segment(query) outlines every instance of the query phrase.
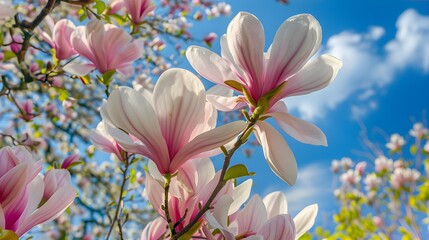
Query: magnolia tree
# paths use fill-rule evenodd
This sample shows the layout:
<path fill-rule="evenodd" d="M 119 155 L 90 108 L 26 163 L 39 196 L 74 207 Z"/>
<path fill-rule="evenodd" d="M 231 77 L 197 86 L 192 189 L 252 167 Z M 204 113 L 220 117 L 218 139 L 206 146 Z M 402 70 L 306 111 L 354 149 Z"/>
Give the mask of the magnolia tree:
<path fill-rule="evenodd" d="M 335 228 L 333 232 L 326 231 L 319 227 L 316 232 L 319 236 L 329 239 L 349 239 L 349 235 L 356 239 L 394 239 L 398 238 L 407 239 L 425 239 L 428 233 L 427 227 L 421 227 L 428 224 L 429 178 L 429 130 L 421 123 L 415 123 L 406 138 L 397 133 L 391 135 L 389 140 L 382 149 L 367 141 L 369 146 L 368 153 L 373 153 L 370 161 L 361 161 L 355 164 L 352 159 L 345 157 L 340 160 L 333 160 L 331 169 L 337 177 L 338 188 L 333 192 L 340 207 L 334 216 Z"/>
<path fill-rule="evenodd" d="M 254 15 L 242 11 L 234 17 L 220 40 L 222 50 L 220 55 L 202 47 L 216 40 L 214 32 L 201 39 L 191 34 L 192 23 L 231 13 L 227 3 L 200 0 L 192 1 L 163 1 L 155 3 L 145 0 L 117 0 L 112 2 L 77 0 L 42 0 L 20 4 L 4 1 L 0 2 L 1 35 L 0 70 L 0 100 L 1 104 L 0 151 L 0 239 L 36 238 L 73 239 L 298 239 L 314 224 L 318 209 L 316 204 L 307 207 L 293 217 L 288 214 L 286 197 L 280 192 L 273 192 L 262 198 L 258 195 L 250 196 L 252 179 L 237 182 L 238 178 L 252 176 L 245 164 L 230 165 L 235 154 L 254 135 L 262 147 L 266 161 L 276 175 L 290 185 L 296 183 L 297 165 L 294 155 L 280 132 L 265 120 L 272 118 L 283 131 L 301 142 L 316 145 L 327 145 L 326 137 L 318 127 L 289 114 L 284 99 L 290 96 L 303 95 L 327 87 L 343 64 L 331 55 L 314 56 L 321 44 L 321 27 L 315 18 L 306 14 L 292 16 L 280 26 L 268 51 L 264 53 L 265 39 L 262 25 Z M 188 70 L 173 68 L 184 55 L 198 75 L 216 84 L 207 91 L 198 76 Z M 223 165 L 217 172 L 209 157 L 223 155 Z M 111 154 L 109 160 L 97 150 Z M 218 121 L 218 114 L 223 115 L 223 121 Z"/>

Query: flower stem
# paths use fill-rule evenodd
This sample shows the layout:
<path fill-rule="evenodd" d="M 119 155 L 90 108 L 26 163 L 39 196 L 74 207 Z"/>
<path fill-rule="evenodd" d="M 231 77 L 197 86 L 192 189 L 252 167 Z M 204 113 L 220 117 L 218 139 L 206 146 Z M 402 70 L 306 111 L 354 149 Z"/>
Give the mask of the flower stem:
<path fill-rule="evenodd" d="M 224 177 L 228 168 L 233 155 L 239 147 L 245 143 L 253 130 L 253 127 L 256 123 L 260 116 L 254 114 L 249 120 L 245 129 L 242 133 L 237 139 L 233 146 L 225 155 L 224 161 L 219 180 L 216 186 L 207 201 L 190 223 L 184 227 L 181 231 L 171 236 L 171 240 L 176 240 L 192 229 L 194 225 L 198 223 L 200 219 L 211 207 L 212 203 L 220 191 L 225 185 L 228 182 L 224 180 Z"/>
<path fill-rule="evenodd" d="M 122 181 L 119 196 L 118 203 L 117 201 L 116 207 L 115 214 L 111 222 L 111 224 L 106 239 L 107 240 L 109 239 L 116 222 L 118 222 L 118 226 L 121 231 L 121 225 L 119 220 L 119 216 L 124 197 L 124 193 L 127 180 L 128 180 L 128 176 L 127 175 L 130 164 L 129 158 L 128 156 L 124 162 L 125 167 L 122 171 L 123 175 L 122 176 Z"/>

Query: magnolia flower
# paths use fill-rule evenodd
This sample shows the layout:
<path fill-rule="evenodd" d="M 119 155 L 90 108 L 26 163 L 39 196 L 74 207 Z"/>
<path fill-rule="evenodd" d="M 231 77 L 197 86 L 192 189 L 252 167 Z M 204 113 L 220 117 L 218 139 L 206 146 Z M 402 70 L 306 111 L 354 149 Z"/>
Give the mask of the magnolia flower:
<path fill-rule="evenodd" d="M 420 172 L 416 171 L 418 170 L 413 169 L 405 168 L 407 169 L 401 168 L 396 168 L 391 176 L 390 181 L 390 182 L 392 186 L 394 189 L 398 189 L 405 186 L 407 184 L 415 184 L 416 182 L 420 176 Z"/>
<path fill-rule="evenodd" d="M 342 183 L 346 185 L 347 186 L 353 186 L 360 182 L 361 176 L 358 172 L 354 171 L 351 169 L 348 170 L 348 171 L 342 174 L 340 178 Z"/>
<path fill-rule="evenodd" d="M 209 224 L 213 229 L 220 229 L 226 240 L 245 239 L 275 240 L 280 239 L 298 239 L 313 226 L 317 214 L 318 208 L 316 203 L 305 208 L 292 219 L 288 212 L 287 200 L 283 193 L 279 192 L 273 192 L 268 195 L 262 200 L 258 195 L 254 195 L 243 209 L 233 216 L 226 214 L 228 210 L 228 204 L 218 209 L 215 208 L 213 214 L 206 212 L 206 217 Z"/>
<path fill-rule="evenodd" d="M 0 229 L 11 230 L 19 237 L 35 226 L 51 220 L 60 215 L 73 201 L 76 195 L 76 190 L 71 184 L 71 178 L 69 172 L 63 169 L 52 169 L 47 172 L 43 179 L 39 174 L 42 167 L 42 161 L 35 162 L 29 152 L 23 147 L 3 147 L 0 152 Z"/>
<path fill-rule="evenodd" d="M 370 173 L 372 174 L 369 174 L 365 177 L 364 182 L 366 186 L 365 185 L 365 190 L 367 191 L 374 190 L 378 188 L 382 182 L 380 178 L 374 173 Z"/>
<path fill-rule="evenodd" d="M 142 93 L 130 88 L 122 87 L 112 92 L 107 102 L 103 106 L 101 111 L 103 120 L 117 128 L 110 132 L 112 136 L 121 146 L 125 150 L 132 153 L 137 153 L 147 157 L 154 161 L 159 170 L 162 174 L 175 173 L 183 163 L 191 159 L 203 156 L 207 157 L 219 153 L 219 151 L 211 151 L 231 141 L 244 129 L 245 125 L 244 121 L 238 121 L 216 128 L 217 112 L 210 103 L 206 102 L 206 94 L 202 83 L 194 74 L 182 69 L 169 69 L 161 75 L 154 88 L 153 95 L 148 92 Z"/>
<path fill-rule="evenodd" d="M 73 22 L 69 20 L 65 19 L 61 19 L 61 20 L 54 24 L 53 19 L 47 16 L 46 22 L 51 32 L 52 36 L 46 32 L 40 30 L 40 33 L 44 41 L 48 43 L 55 51 L 56 56 L 59 60 L 63 60 L 68 58 L 78 53 L 73 49 L 71 43 L 71 36 L 73 32 L 74 32 L 76 28 Z"/>
<path fill-rule="evenodd" d="M 191 160 L 182 165 L 177 174 L 177 177 L 172 178 L 170 185 L 169 204 L 169 209 L 170 217 L 173 223 L 178 223 L 175 229 L 177 233 L 184 227 L 197 215 L 200 209 L 198 205 L 204 205 L 213 191 L 220 177 L 220 172 L 216 173 L 213 165 L 209 158 Z M 156 211 L 160 214 L 162 218 L 155 221 L 143 231 L 142 239 L 155 239 L 148 237 L 154 235 L 158 236 L 163 235 L 166 231 L 167 223 L 165 219 L 165 213 L 161 206 L 164 205 L 164 179 L 151 161 L 148 166 L 149 172 L 146 178 L 146 185 L 145 194 Z M 233 180 L 228 181 L 218 194 L 212 203 L 214 209 L 223 208 L 226 198 L 228 198 L 228 206 L 227 213 L 230 215 L 234 214 L 249 197 L 252 184 L 252 180 L 250 179 L 235 187 L 234 186 Z"/>
<path fill-rule="evenodd" d="M 428 132 L 428 129 L 424 127 L 422 123 L 416 123 L 413 125 L 413 129 L 410 130 L 409 133 L 412 136 L 419 139 L 423 138 Z"/>
<path fill-rule="evenodd" d="M 337 160 L 333 160 L 331 163 L 331 171 L 334 173 L 338 173 L 339 171 L 340 162 Z"/>
<path fill-rule="evenodd" d="M 364 174 L 367 164 L 366 162 L 360 162 L 356 165 L 355 169 L 356 173 L 360 175 L 361 177 Z"/>
<path fill-rule="evenodd" d="M 109 129 L 113 128 L 107 124 L 103 121 L 102 121 L 97 125 L 96 129 L 91 131 L 89 136 L 92 142 L 96 148 L 105 152 L 110 153 L 115 155 L 117 159 L 121 161 L 125 160 L 124 152 L 123 150 L 115 140 L 109 133 Z"/>
<path fill-rule="evenodd" d="M 155 7 L 151 2 L 151 0 L 123 0 L 126 10 L 129 14 L 132 22 L 137 25 L 143 23 L 146 16 L 155 9 Z"/>
<path fill-rule="evenodd" d="M 341 166 L 344 171 L 346 171 L 350 169 L 354 166 L 354 162 L 352 161 L 353 160 L 347 157 L 343 157 L 340 161 Z"/>
<path fill-rule="evenodd" d="M 319 23 L 310 15 L 298 15 L 290 18 L 281 25 L 268 52 L 264 52 L 265 39 L 262 25 L 256 17 L 248 13 L 240 12 L 231 22 L 228 27 L 227 32 L 221 39 L 222 57 L 209 50 L 198 46 L 192 46 L 187 49 L 186 55 L 193 68 L 204 77 L 213 82 L 230 89 L 222 95 L 209 95 L 208 99 L 220 110 L 226 111 L 240 108 L 248 104 L 252 112 L 258 109 L 258 113 L 261 118 L 273 117 L 282 129 L 299 141 L 310 144 L 321 145 L 327 145 L 326 137 L 320 129 L 313 125 L 289 114 L 285 103 L 280 100 L 286 97 L 307 94 L 325 87 L 333 80 L 342 65 L 341 61 L 329 55 L 321 55 L 311 62 L 306 63 L 320 47 L 321 39 L 321 29 Z M 281 134 L 268 124 L 259 120 L 255 127 L 257 137 L 263 147 L 264 153 L 269 165 L 277 175 L 290 184 L 294 184 L 296 177 L 296 163 L 295 158 Z M 236 90 L 243 95 L 232 97 L 232 90 Z"/>
<path fill-rule="evenodd" d="M 73 154 L 65 158 L 61 166 L 62 169 L 69 169 L 76 165 L 80 162 L 80 158 L 79 154 Z"/>
<path fill-rule="evenodd" d="M 78 76 L 84 76 L 96 68 L 102 74 L 111 71 L 116 70 L 125 76 L 133 73 L 132 62 L 141 56 L 142 50 L 135 41 L 132 41 L 132 37 L 128 33 L 112 24 L 104 24 L 101 20 L 93 19 L 85 26 L 80 26 L 71 34 L 71 43 L 76 52 L 90 61 L 92 63 L 84 64 L 74 62 L 67 64 L 64 68 L 65 71 Z"/>
<path fill-rule="evenodd" d="M 377 172 L 392 171 L 393 169 L 393 161 L 390 159 L 388 159 L 384 156 L 379 156 L 375 161 L 375 171 Z"/>
<path fill-rule="evenodd" d="M 390 138 L 390 142 L 386 144 L 386 147 L 392 151 L 395 152 L 401 150 L 402 148 L 405 144 L 406 143 L 403 137 L 398 134 L 392 134 Z"/>

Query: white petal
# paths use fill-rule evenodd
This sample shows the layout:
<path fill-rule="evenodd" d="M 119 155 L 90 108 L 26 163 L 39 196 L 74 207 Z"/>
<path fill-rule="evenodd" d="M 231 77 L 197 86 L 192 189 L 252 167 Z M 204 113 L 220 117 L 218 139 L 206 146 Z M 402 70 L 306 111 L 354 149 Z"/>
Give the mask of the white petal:
<path fill-rule="evenodd" d="M 265 157 L 272 170 L 282 179 L 290 185 L 294 185 L 297 177 L 297 166 L 295 158 L 287 143 L 280 133 L 269 124 L 265 122 L 258 122 L 255 126 L 257 140 L 261 143 Z"/>
<path fill-rule="evenodd" d="M 322 34 L 320 25 L 316 19 L 312 16 L 307 14 L 300 14 L 292 17 L 286 20 L 278 29 L 269 52 L 269 63 L 267 67 L 269 70 L 267 73 L 267 79 L 273 79 L 282 80 L 298 71 L 319 48 L 320 46 Z"/>
<path fill-rule="evenodd" d="M 283 98 L 289 96 L 303 95 L 322 89 L 330 84 L 330 83 L 336 76 L 339 70 L 342 66 L 342 61 L 330 55 L 323 54 L 315 60 L 307 64 L 298 72 L 287 80 L 287 83 L 283 90 L 279 95 L 279 98 Z"/>
<path fill-rule="evenodd" d="M 186 52 L 186 56 L 191 65 L 200 75 L 214 83 L 225 86 L 227 86 L 223 83 L 227 80 L 233 80 L 241 82 L 237 76 L 232 70 L 228 62 L 224 59 L 215 53 L 207 49 L 201 47 L 195 46 L 189 46 Z"/>
<path fill-rule="evenodd" d="M 242 99 L 242 96 L 224 97 L 225 96 L 213 95 L 207 95 L 207 101 L 214 105 L 215 108 L 220 111 L 224 111 L 227 112 L 236 110 L 244 107 L 248 104 Z"/>
<path fill-rule="evenodd" d="M 253 183 L 252 179 L 249 179 L 244 182 L 238 186 L 234 188 L 232 196 L 234 200 L 229 209 L 228 215 L 230 215 L 234 214 L 249 197 L 251 189 Z"/>
<path fill-rule="evenodd" d="M 295 224 L 296 230 L 296 239 L 297 239 L 305 233 L 314 225 L 315 219 L 317 215 L 318 210 L 318 206 L 317 204 L 313 204 L 313 205 L 308 206 L 305 208 L 293 218 Z"/>
<path fill-rule="evenodd" d="M 267 221 L 264 225 L 257 233 L 258 235 L 262 235 L 264 240 L 291 240 L 295 238 L 295 228 L 294 223 L 292 219 L 289 214 L 281 214 L 283 215 L 279 215 L 275 216 Z"/>
<path fill-rule="evenodd" d="M 265 206 L 259 195 L 254 195 L 244 208 L 239 212 L 237 217 L 238 227 L 238 233 L 240 234 L 248 232 L 255 232 L 263 226 L 267 220 L 267 214 Z"/>
<path fill-rule="evenodd" d="M 285 195 L 281 192 L 280 191 L 276 191 L 269 194 L 265 197 L 264 197 L 263 201 L 267 209 L 268 217 L 268 218 L 272 218 L 277 215 L 286 214 L 288 213 L 288 209 L 287 202 Z"/>
<path fill-rule="evenodd" d="M 272 112 L 265 115 L 274 117 L 279 126 L 287 133 L 294 138 L 299 141 L 309 144 L 327 146 L 327 140 L 325 134 L 316 126 L 308 122 L 301 119 L 295 117 L 291 115 L 286 112 Z"/>
<path fill-rule="evenodd" d="M 66 72 L 79 77 L 84 76 L 88 74 L 95 69 L 95 66 L 93 64 L 85 63 L 79 63 L 75 61 L 69 63 L 63 67 L 63 70 Z"/>
<path fill-rule="evenodd" d="M 228 224 L 228 210 L 230 207 L 233 201 L 234 201 L 232 197 L 228 195 L 222 195 L 217 201 L 214 208 L 213 212 L 213 216 L 216 218 L 220 225 L 226 228 Z"/>
<path fill-rule="evenodd" d="M 233 90 L 228 87 L 227 87 L 220 85 L 216 85 L 207 90 L 207 94 L 210 95 L 217 95 L 225 97 L 232 97 L 233 95 Z"/>

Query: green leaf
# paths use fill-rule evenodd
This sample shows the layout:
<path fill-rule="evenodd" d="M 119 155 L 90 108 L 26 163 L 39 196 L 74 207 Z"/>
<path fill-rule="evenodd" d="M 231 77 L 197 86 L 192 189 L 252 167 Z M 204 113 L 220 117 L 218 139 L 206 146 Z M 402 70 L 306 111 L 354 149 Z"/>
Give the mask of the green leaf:
<path fill-rule="evenodd" d="M 97 14 L 102 14 L 106 8 L 106 4 L 102 1 L 96 1 L 96 3 L 92 6 L 97 10 Z"/>
<path fill-rule="evenodd" d="M 252 176 L 256 173 L 252 172 L 248 172 L 248 171 L 247 167 L 243 164 L 238 164 L 229 168 L 226 172 L 224 178 L 225 181 L 227 181 L 231 179 L 234 179 L 245 176 Z"/>
<path fill-rule="evenodd" d="M 13 231 L 0 228 L 0 240 L 19 240 L 18 236 Z"/>
<path fill-rule="evenodd" d="M 136 180 L 136 171 L 134 168 L 130 170 L 130 182 L 131 184 L 135 184 Z"/>
<path fill-rule="evenodd" d="M 114 75 L 116 72 L 115 68 L 114 70 L 110 70 L 102 74 L 102 83 L 105 85 L 109 85 L 112 80 Z"/>
<path fill-rule="evenodd" d="M 16 57 L 16 54 L 11 51 L 3 51 L 4 55 L 3 60 L 3 62 L 9 61 L 8 60 L 13 58 Z"/>
<path fill-rule="evenodd" d="M 80 78 L 83 84 L 84 83 L 86 85 L 90 84 L 90 81 L 91 79 L 89 74 L 85 76 L 81 76 Z"/>
<path fill-rule="evenodd" d="M 412 145 L 410 148 L 410 153 L 414 155 L 416 153 L 417 149 L 416 145 Z"/>
<path fill-rule="evenodd" d="M 58 99 L 61 101 L 63 101 L 69 98 L 69 94 L 68 93 L 65 89 L 59 88 L 55 88 L 57 92 L 59 95 Z"/>
<path fill-rule="evenodd" d="M 192 237 L 194 233 L 196 233 L 200 228 L 203 222 L 204 221 L 200 221 L 198 222 L 187 232 L 178 239 L 181 240 L 191 240 Z"/>
<path fill-rule="evenodd" d="M 234 80 L 226 80 L 224 83 L 229 86 L 235 89 L 236 90 L 241 92 L 243 87 L 240 83 Z"/>

